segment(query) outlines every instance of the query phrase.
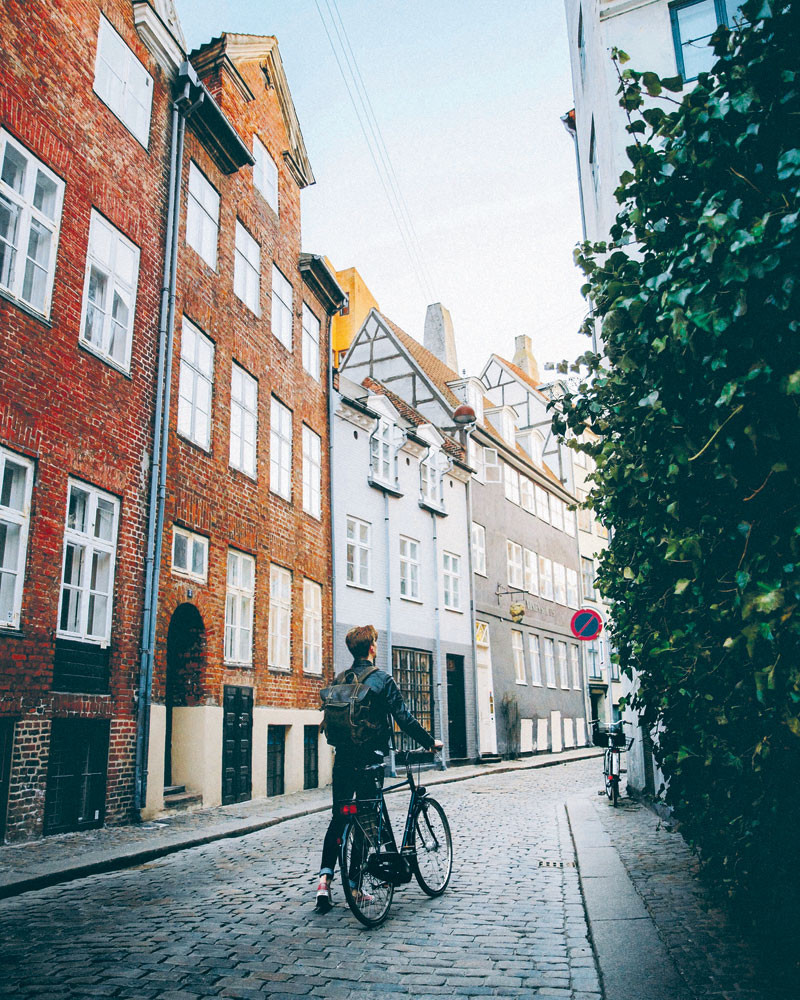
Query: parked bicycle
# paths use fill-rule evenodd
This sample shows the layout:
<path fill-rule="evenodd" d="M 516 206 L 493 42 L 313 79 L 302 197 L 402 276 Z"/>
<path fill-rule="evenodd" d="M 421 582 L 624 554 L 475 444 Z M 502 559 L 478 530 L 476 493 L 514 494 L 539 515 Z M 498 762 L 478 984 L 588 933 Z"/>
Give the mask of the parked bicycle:
<path fill-rule="evenodd" d="M 622 728 L 623 724 L 621 721 L 610 725 L 602 723 L 598 720 L 592 720 L 592 738 L 594 746 L 605 747 L 603 762 L 604 788 L 605 792 L 615 808 L 618 804 L 621 769 L 621 754 L 629 751 L 633 743 L 633 739 L 627 740 Z"/>
<path fill-rule="evenodd" d="M 406 764 L 406 776 L 404 780 L 379 791 L 377 798 L 347 803 L 341 807 L 343 814 L 349 818 L 342 835 L 339 860 L 344 892 L 349 907 L 360 922 L 369 927 L 379 926 L 388 916 L 395 888 L 415 878 L 423 892 L 432 897 L 441 896 L 450 881 L 453 857 L 451 833 L 444 809 L 419 782 L 419 768 L 415 780 L 411 763 L 431 759 L 428 754 L 409 752 L 396 754 L 396 761 Z M 384 797 L 386 793 L 406 786 L 410 787 L 411 793 L 403 836 L 398 850 Z M 380 764 L 369 766 L 366 770 L 381 768 Z"/>

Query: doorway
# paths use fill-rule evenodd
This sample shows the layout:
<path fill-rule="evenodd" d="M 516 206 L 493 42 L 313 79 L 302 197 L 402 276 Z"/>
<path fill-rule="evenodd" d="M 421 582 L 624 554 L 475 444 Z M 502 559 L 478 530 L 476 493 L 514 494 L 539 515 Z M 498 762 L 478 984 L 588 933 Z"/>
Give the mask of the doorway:
<path fill-rule="evenodd" d="M 488 623 L 476 621 L 476 649 L 477 655 L 476 664 L 480 754 L 497 754 L 497 743 L 490 643 Z"/>
<path fill-rule="evenodd" d="M 165 734 L 164 784 L 167 788 L 173 785 L 173 709 L 199 703 L 202 693 L 201 684 L 206 655 L 205 626 L 199 611 L 193 604 L 185 603 L 178 606 L 171 617 L 167 639 L 167 664 L 165 690 L 165 707 L 166 711 Z"/>
<path fill-rule="evenodd" d="M 252 726 L 253 688 L 227 685 L 224 689 L 223 749 L 222 772 L 222 805 L 249 800 L 251 796 L 252 776 Z"/>
<path fill-rule="evenodd" d="M 1 719 L 0 724 L 0 844 L 4 842 L 5 835 L 10 785 L 11 761 L 13 747 L 13 740 L 16 722 L 12 719 Z"/>
<path fill-rule="evenodd" d="M 451 761 L 467 759 L 466 714 L 464 683 L 464 657 L 448 654 L 446 658 L 447 674 L 448 739 L 449 755 Z"/>

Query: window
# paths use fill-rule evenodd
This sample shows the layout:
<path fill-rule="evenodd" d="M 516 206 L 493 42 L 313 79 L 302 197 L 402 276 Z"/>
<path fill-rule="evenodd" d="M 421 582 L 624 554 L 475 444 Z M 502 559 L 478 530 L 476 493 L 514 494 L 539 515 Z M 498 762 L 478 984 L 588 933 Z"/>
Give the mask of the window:
<path fill-rule="evenodd" d="M 186 231 L 186 241 L 212 269 L 216 270 L 220 196 L 194 163 L 190 161 Z"/>
<path fill-rule="evenodd" d="M 110 640 L 119 500 L 92 487 L 69 480 L 68 499 L 64 543 L 63 567 L 58 634 L 66 638 L 81 639 L 106 646 Z"/>
<path fill-rule="evenodd" d="M 509 587 L 519 590 L 523 589 L 524 582 L 523 569 L 523 561 L 522 546 L 507 539 L 507 578 Z"/>
<path fill-rule="evenodd" d="M 253 135 L 253 154 L 255 162 L 253 169 L 253 181 L 255 186 L 261 193 L 269 205 L 277 214 L 279 209 L 278 194 L 278 168 L 258 136 Z"/>
<path fill-rule="evenodd" d="M 276 337 L 288 350 L 292 351 L 292 328 L 293 290 L 291 284 L 273 263 L 272 272 L 272 298 L 271 321 L 272 332 Z"/>
<path fill-rule="evenodd" d="M 389 421 L 381 418 L 370 437 L 370 478 L 394 486 L 394 467 L 393 426 Z"/>
<path fill-rule="evenodd" d="M 576 534 L 575 511 L 565 505 L 564 512 L 564 529 L 567 535 L 574 538 Z"/>
<path fill-rule="evenodd" d="M 512 651 L 515 673 L 516 684 L 526 684 L 523 639 L 523 635 L 521 631 L 511 629 Z"/>
<path fill-rule="evenodd" d="M 607 663 L 610 659 L 611 675 L 611 680 L 620 681 L 620 665 L 616 656 L 610 654 L 608 643 L 606 640 L 600 640 L 602 646 L 603 658 Z"/>
<path fill-rule="evenodd" d="M 581 690 L 581 683 L 579 661 L 579 653 L 578 646 L 573 643 L 569 645 L 569 659 L 572 678 L 572 685 L 575 690 Z"/>
<path fill-rule="evenodd" d="M 589 676 L 592 678 L 598 678 L 602 677 L 599 656 L 599 645 L 596 639 L 586 644 L 589 662 Z"/>
<path fill-rule="evenodd" d="M 410 599 L 418 600 L 420 596 L 420 576 L 419 545 L 418 541 L 400 535 L 399 544 L 400 566 L 400 590 L 401 596 Z"/>
<path fill-rule="evenodd" d="M 33 462 L 0 447 L 0 627 L 19 628 L 29 527 L 33 474 Z"/>
<path fill-rule="evenodd" d="M 579 609 L 578 576 L 576 570 L 566 568 L 566 586 L 567 598 L 566 602 L 568 607 L 575 609 Z"/>
<path fill-rule="evenodd" d="M 503 463 L 505 498 L 518 505 L 520 504 L 520 479 L 519 472 L 507 463 Z"/>
<path fill-rule="evenodd" d="M 595 534 L 600 538 L 607 539 L 609 534 L 607 528 L 601 521 L 596 519 L 594 523 Z"/>
<path fill-rule="evenodd" d="M 260 280 L 261 262 L 260 247 L 258 243 L 247 231 L 237 219 L 235 231 L 234 278 L 234 292 L 256 316 L 260 315 Z"/>
<path fill-rule="evenodd" d="M 535 514 L 534 487 L 533 481 L 527 476 L 520 474 L 520 488 L 521 506 L 527 511 Z"/>
<path fill-rule="evenodd" d="M 304 789 L 317 788 L 319 783 L 318 763 L 319 725 L 305 725 L 304 730 Z"/>
<path fill-rule="evenodd" d="M 210 450 L 211 438 L 211 409 L 214 357 L 214 344 L 184 316 L 182 328 L 177 432 L 205 450 Z"/>
<path fill-rule="evenodd" d="M 504 407 L 500 412 L 500 424 L 501 434 L 504 440 L 513 447 L 516 443 L 517 419 L 515 411 L 510 407 Z"/>
<path fill-rule="evenodd" d="M 291 572 L 275 564 L 271 564 L 270 569 L 269 637 L 268 663 L 271 668 L 286 671 L 290 670 L 291 588 L 292 580 Z"/>
<path fill-rule="evenodd" d="M 556 684 L 554 656 L 554 640 L 550 638 L 543 639 L 544 645 L 544 654 L 546 682 L 548 687 L 555 688 Z"/>
<path fill-rule="evenodd" d="M 552 495 L 550 504 L 551 510 L 551 524 L 560 531 L 564 530 L 564 505 L 563 501 Z"/>
<path fill-rule="evenodd" d="M 562 689 L 569 689 L 570 685 L 567 666 L 567 643 L 560 640 L 557 644 L 558 671 L 561 681 L 561 685 Z"/>
<path fill-rule="evenodd" d="M 535 489 L 537 516 L 544 521 L 550 523 L 549 500 L 549 495 L 547 491 L 536 484 Z"/>
<path fill-rule="evenodd" d="M 271 399 L 270 456 L 270 490 L 287 500 L 291 500 L 292 440 L 292 412 L 274 396 Z"/>
<path fill-rule="evenodd" d="M 302 362 L 304 370 L 310 374 L 316 381 L 320 381 L 320 322 L 307 305 L 303 302 L 302 315 Z"/>
<path fill-rule="evenodd" d="M 590 600 L 596 600 L 596 596 L 594 582 L 595 574 L 593 558 L 585 557 L 581 557 L 581 562 L 582 584 L 584 598 Z"/>
<path fill-rule="evenodd" d="M 207 538 L 175 525 L 173 529 L 172 560 L 172 572 L 178 575 L 186 576 L 200 583 L 206 583 L 207 579 L 208 551 L 208 542 Z"/>
<path fill-rule="evenodd" d="M 539 591 L 541 597 L 552 601 L 554 597 L 553 576 L 553 566 L 551 560 L 540 555 L 539 558 Z"/>
<path fill-rule="evenodd" d="M 255 561 L 253 557 L 229 548 L 227 559 L 226 601 L 225 620 L 224 657 L 226 663 L 239 664 L 248 666 L 252 664 L 252 646 L 253 612 L 255 580 Z"/>
<path fill-rule="evenodd" d="M 477 422 L 483 422 L 483 403 L 484 397 L 482 384 L 471 381 L 466 383 L 465 388 L 465 401 L 475 412 Z"/>
<path fill-rule="evenodd" d="M 530 633 L 528 637 L 530 662 L 531 662 L 531 674 L 532 684 L 538 686 L 542 685 L 539 639 L 537 635 Z"/>
<path fill-rule="evenodd" d="M 152 78 L 135 55 L 102 14 L 100 18 L 93 90 L 146 149 L 148 143 L 153 87 Z"/>
<path fill-rule="evenodd" d="M 583 16 L 582 7 L 579 9 L 578 30 L 577 41 L 581 79 L 582 83 L 585 77 L 586 61 L 586 53 Z"/>
<path fill-rule="evenodd" d="M 590 135 L 589 156 L 589 164 L 593 187 L 596 196 L 599 186 L 599 162 L 598 158 L 596 134 L 594 119 L 592 116 Z"/>
<path fill-rule="evenodd" d="M 536 595 L 539 593 L 538 580 L 538 575 L 537 554 L 531 550 L 525 548 L 523 552 L 524 580 L 524 589 L 529 593 Z"/>
<path fill-rule="evenodd" d="M 93 209 L 91 217 L 80 331 L 80 341 L 93 351 L 126 371 L 130 368 L 131 344 L 139 265 L 139 249 Z"/>
<path fill-rule="evenodd" d="M 367 522 L 348 516 L 346 523 L 346 575 L 347 583 L 358 587 L 369 588 L 371 584 L 371 525 Z"/>
<path fill-rule="evenodd" d="M 592 514 L 590 509 L 579 505 L 577 512 L 577 521 L 579 529 L 590 533 L 592 529 Z M 585 503 L 588 495 L 587 491 L 579 488 L 576 491 L 577 498 L 580 504 Z"/>
<path fill-rule="evenodd" d="M 670 9 L 673 37 L 678 71 L 685 81 L 696 79 L 699 73 L 711 70 L 716 58 L 710 45 L 711 37 L 719 25 L 735 26 L 738 20 L 742 20 L 741 4 L 735 0 L 690 0 L 686 2 L 673 4 Z"/>
<path fill-rule="evenodd" d="M 284 794 L 285 776 L 285 727 L 281 725 L 267 725 L 267 796 L 271 797 Z"/>
<path fill-rule="evenodd" d="M 443 498 L 442 494 L 443 484 L 444 467 L 441 463 L 442 455 L 437 449 L 431 448 L 424 460 L 420 462 L 420 498 L 423 503 L 441 510 L 443 506 Z"/>
<path fill-rule="evenodd" d="M 476 481 L 483 483 L 485 482 L 485 467 L 484 448 L 470 436 L 468 444 L 468 463 L 473 470 Z"/>
<path fill-rule="evenodd" d="M 257 397 L 258 384 L 256 380 L 237 364 L 233 363 L 231 377 L 230 455 L 229 460 L 231 466 L 240 470 L 255 479 L 256 475 Z"/>
<path fill-rule="evenodd" d="M 500 467 L 497 450 L 496 448 L 483 447 L 483 467 L 484 479 L 486 483 L 498 483 L 501 481 L 502 471 Z"/>
<path fill-rule="evenodd" d="M 460 556 L 447 552 L 443 552 L 443 575 L 444 607 L 451 610 L 460 610 Z"/>
<path fill-rule="evenodd" d="M 487 575 L 486 562 L 486 552 L 485 527 L 475 522 L 472 522 L 473 569 L 475 573 L 485 576 Z"/>
<path fill-rule="evenodd" d="M 567 605 L 566 571 L 564 565 L 554 561 L 553 566 L 554 592 L 554 599 L 558 604 Z"/>
<path fill-rule="evenodd" d="M 315 518 L 321 518 L 321 496 L 320 492 L 321 470 L 321 441 L 320 436 L 303 424 L 302 433 L 303 465 L 303 510 Z"/>
<path fill-rule="evenodd" d="M 322 587 L 318 584 L 306 579 L 303 584 L 303 668 L 305 673 L 322 674 Z"/>
<path fill-rule="evenodd" d="M 49 315 L 63 198 L 64 182 L 4 131 L 0 130 L 0 149 L 2 164 L 0 171 L 0 287 L 10 296 L 43 315 Z"/>
<path fill-rule="evenodd" d="M 407 648 L 393 647 L 392 652 L 392 675 L 398 686 L 408 709 L 418 720 L 427 732 L 434 736 L 433 658 L 429 652 Z M 417 747 L 416 741 L 404 734 L 395 726 L 394 738 L 397 749 L 401 751 L 411 750 Z"/>

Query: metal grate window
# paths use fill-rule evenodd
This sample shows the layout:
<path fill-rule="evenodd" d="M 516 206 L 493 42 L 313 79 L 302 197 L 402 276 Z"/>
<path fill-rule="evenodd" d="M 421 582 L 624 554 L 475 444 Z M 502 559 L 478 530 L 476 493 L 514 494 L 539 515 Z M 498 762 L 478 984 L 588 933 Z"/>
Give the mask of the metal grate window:
<path fill-rule="evenodd" d="M 104 819 L 105 797 L 109 734 L 109 722 L 105 720 L 54 719 L 52 724 L 45 807 L 44 832 L 50 834 L 100 827 Z"/>
<path fill-rule="evenodd" d="M 434 729 L 434 704 L 432 674 L 432 656 L 429 652 L 400 648 L 394 648 L 392 652 L 393 676 L 399 688 L 408 709 L 431 735 L 436 735 Z M 395 729 L 395 742 L 398 750 L 408 750 L 417 748 L 416 742 Z"/>
<path fill-rule="evenodd" d="M 285 757 L 285 726 L 269 725 L 268 729 L 267 750 L 267 797 L 284 794 Z"/>
<path fill-rule="evenodd" d="M 317 788 L 319 784 L 318 762 L 319 729 L 318 725 L 306 725 L 304 729 L 304 789 Z"/>

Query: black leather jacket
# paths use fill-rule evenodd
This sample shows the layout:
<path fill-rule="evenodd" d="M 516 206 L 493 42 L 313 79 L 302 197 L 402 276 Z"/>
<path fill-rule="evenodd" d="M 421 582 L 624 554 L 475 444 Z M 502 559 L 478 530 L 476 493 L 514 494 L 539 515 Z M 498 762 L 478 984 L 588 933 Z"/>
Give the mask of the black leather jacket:
<path fill-rule="evenodd" d="M 396 721 L 401 730 L 426 749 L 433 749 L 436 741 L 422 726 L 406 707 L 401 693 L 394 679 L 382 669 L 378 669 L 363 682 L 372 689 L 376 712 L 384 715 L 386 721 L 378 736 L 366 746 L 359 748 L 359 755 L 378 752 L 384 754 L 389 752 L 392 728 L 392 718 Z M 373 665 L 370 661 L 360 658 L 354 660 L 351 670 L 361 675 Z"/>

